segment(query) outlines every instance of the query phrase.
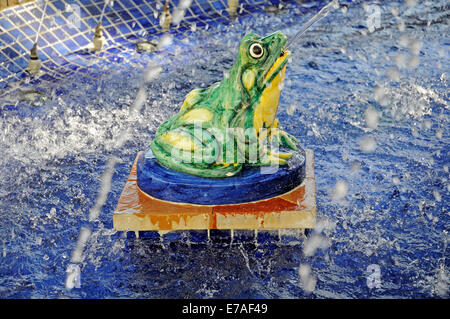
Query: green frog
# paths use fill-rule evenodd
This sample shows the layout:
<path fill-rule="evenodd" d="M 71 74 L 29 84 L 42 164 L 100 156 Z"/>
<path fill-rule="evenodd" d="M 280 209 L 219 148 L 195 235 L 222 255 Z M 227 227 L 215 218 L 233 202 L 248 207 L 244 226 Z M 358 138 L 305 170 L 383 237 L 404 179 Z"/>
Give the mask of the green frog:
<path fill-rule="evenodd" d="M 279 31 L 265 37 L 261 37 L 253 33 L 247 34 L 242 38 L 239 49 L 238 58 L 222 81 L 212 84 L 209 88 L 195 89 L 188 93 L 178 113 L 164 123 L 158 128 L 151 145 L 152 151 L 158 162 L 167 168 L 197 176 L 212 178 L 222 178 L 234 176 L 240 172 L 245 164 L 254 166 L 277 165 L 286 165 L 292 156 L 292 152 L 280 152 L 279 147 L 297 150 L 298 139 L 280 129 L 276 116 L 287 63 L 291 52 L 284 50 L 287 38 Z"/>

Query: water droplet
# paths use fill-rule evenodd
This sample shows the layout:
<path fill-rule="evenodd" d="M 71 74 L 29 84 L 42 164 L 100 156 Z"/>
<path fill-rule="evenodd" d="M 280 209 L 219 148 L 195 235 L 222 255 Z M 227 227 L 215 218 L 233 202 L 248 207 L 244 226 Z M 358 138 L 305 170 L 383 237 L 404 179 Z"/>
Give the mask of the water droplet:
<path fill-rule="evenodd" d="M 396 176 L 395 175 L 392 179 L 393 184 L 395 185 L 399 185 L 400 183 L 400 179 Z"/>
<path fill-rule="evenodd" d="M 162 36 L 158 44 L 157 48 L 160 50 L 172 44 L 173 40 L 171 36 L 167 34 L 166 34 Z"/>
<path fill-rule="evenodd" d="M 387 70 L 386 73 L 390 79 L 390 80 L 395 81 L 399 81 L 400 79 L 400 73 L 397 68 L 391 68 Z"/>
<path fill-rule="evenodd" d="M 296 105 L 292 104 L 287 108 L 287 114 L 291 116 L 295 113 L 296 107 Z"/>
<path fill-rule="evenodd" d="M 358 172 L 361 168 L 361 163 L 358 161 L 353 161 L 350 165 L 350 167 L 353 173 L 354 172 Z"/>
<path fill-rule="evenodd" d="M 416 127 L 411 127 L 411 133 L 413 137 L 418 137 L 419 135 L 418 131 Z"/>
<path fill-rule="evenodd" d="M 405 35 L 401 35 L 399 39 L 399 45 L 403 47 L 408 47 L 410 45 L 410 41 L 409 37 Z"/>
<path fill-rule="evenodd" d="M 405 54 L 400 53 L 396 55 L 395 54 L 394 58 L 396 65 L 399 69 L 406 68 L 407 64 L 407 58 Z"/>
<path fill-rule="evenodd" d="M 378 125 L 379 114 L 374 108 L 370 107 L 366 109 L 365 116 L 366 126 L 372 129 L 376 129 Z"/>
<path fill-rule="evenodd" d="M 416 55 L 416 56 L 420 54 L 420 52 L 422 45 L 422 41 L 418 40 L 411 40 L 410 43 L 410 47 L 409 45 L 410 52 L 412 55 Z"/>
<path fill-rule="evenodd" d="M 316 284 L 316 279 L 314 275 L 312 275 L 311 271 L 311 267 L 307 264 L 302 264 L 300 265 L 299 266 L 299 270 L 300 284 L 303 289 L 306 293 L 310 293 L 314 291 Z"/>
<path fill-rule="evenodd" d="M 379 103 L 380 105 L 385 106 L 387 105 L 389 101 L 387 97 L 386 90 L 384 87 L 380 86 L 379 86 L 375 88 L 374 93 L 374 97 L 375 101 Z"/>
<path fill-rule="evenodd" d="M 376 149 L 376 142 L 375 138 L 371 137 L 365 137 L 360 139 L 360 143 L 359 144 L 362 151 L 367 153 L 372 152 Z"/>
<path fill-rule="evenodd" d="M 433 195 L 436 201 L 440 202 L 441 200 L 442 199 L 440 194 L 439 191 L 435 190 L 433 190 Z"/>
<path fill-rule="evenodd" d="M 339 200 L 343 198 L 347 195 L 348 189 L 348 184 L 343 180 L 339 180 L 336 184 L 333 190 L 332 196 L 333 200 Z"/>

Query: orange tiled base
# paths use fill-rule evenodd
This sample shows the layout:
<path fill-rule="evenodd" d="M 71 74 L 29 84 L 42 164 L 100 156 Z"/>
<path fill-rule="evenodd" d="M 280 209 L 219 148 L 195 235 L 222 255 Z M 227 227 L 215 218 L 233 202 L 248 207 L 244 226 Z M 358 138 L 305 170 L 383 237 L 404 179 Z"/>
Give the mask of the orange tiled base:
<path fill-rule="evenodd" d="M 316 218 L 316 203 L 313 152 L 312 150 L 306 150 L 306 174 L 304 182 L 293 190 L 285 194 L 272 198 L 243 204 L 221 205 L 202 205 L 168 202 L 151 197 L 140 190 L 137 185 L 136 160 L 134 164 L 113 216 L 113 224 L 115 229 L 120 231 L 175 230 L 214 229 L 253 229 L 314 228 Z"/>

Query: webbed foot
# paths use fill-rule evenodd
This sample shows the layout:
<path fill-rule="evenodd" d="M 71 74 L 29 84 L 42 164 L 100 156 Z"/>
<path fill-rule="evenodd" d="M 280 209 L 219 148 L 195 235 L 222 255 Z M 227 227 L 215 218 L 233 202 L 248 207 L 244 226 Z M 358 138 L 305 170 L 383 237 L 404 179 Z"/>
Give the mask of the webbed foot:
<path fill-rule="evenodd" d="M 270 143 L 274 143 L 279 146 L 284 146 L 290 149 L 294 150 L 298 150 L 298 140 L 292 135 L 286 132 L 281 130 L 278 128 L 271 128 L 270 133 L 270 135 L 269 139 Z"/>
<path fill-rule="evenodd" d="M 291 157 L 292 159 L 293 154 L 289 152 L 270 152 L 266 150 L 262 153 L 262 154 L 259 165 L 264 165 L 262 166 L 269 165 L 286 165 L 288 164 L 287 159 L 288 161 Z"/>

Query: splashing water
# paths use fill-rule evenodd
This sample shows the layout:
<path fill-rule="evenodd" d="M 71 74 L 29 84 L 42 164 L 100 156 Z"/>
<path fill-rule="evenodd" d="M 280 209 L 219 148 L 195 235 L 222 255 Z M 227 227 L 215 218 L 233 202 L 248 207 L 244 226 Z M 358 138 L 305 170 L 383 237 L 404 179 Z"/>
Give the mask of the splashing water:
<path fill-rule="evenodd" d="M 195 39 L 168 41 L 161 55 L 135 53 L 123 64 L 70 78 L 58 83 L 29 84 L 30 88 L 44 92 L 49 97 L 33 107 L 26 99 L 18 100 L 16 96 L 1 96 L 0 101 L 0 174 L 2 181 L 0 189 L 1 235 L 0 298 L 73 297 L 77 298 L 116 297 L 260 297 L 264 298 L 335 297 L 448 297 L 448 191 L 449 114 L 447 81 L 448 45 L 443 35 L 447 29 L 442 11 L 445 1 L 426 2 L 408 6 L 401 0 L 384 5 L 381 27 L 367 33 L 367 14 L 360 3 L 353 3 L 327 17 L 291 46 L 293 54 L 288 66 L 278 115 L 285 130 L 300 138 L 303 147 L 314 149 L 317 187 L 318 225 L 307 238 L 298 233 L 262 231 L 257 233 L 235 230 L 232 243 L 229 233 L 213 232 L 208 242 L 206 232 L 149 233 L 135 240 L 112 230 L 112 214 L 137 152 L 148 148 L 156 128 L 178 110 L 185 95 L 193 88 L 205 87 L 222 78 L 234 60 L 242 33 L 252 30 L 263 35 L 279 29 L 289 36 L 319 8 L 288 3 L 282 11 L 241 16 L 237 22 L 206 30 L 196 29 Z M 377 264 L 381 272 L 379 289 L 367 286 L 367 268 Z M 418 57 L 419 63 L 407 63 L 411 57 Z M 403 53 L 405 60 L 398 65 L 398 55 Z"/>

